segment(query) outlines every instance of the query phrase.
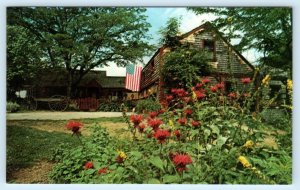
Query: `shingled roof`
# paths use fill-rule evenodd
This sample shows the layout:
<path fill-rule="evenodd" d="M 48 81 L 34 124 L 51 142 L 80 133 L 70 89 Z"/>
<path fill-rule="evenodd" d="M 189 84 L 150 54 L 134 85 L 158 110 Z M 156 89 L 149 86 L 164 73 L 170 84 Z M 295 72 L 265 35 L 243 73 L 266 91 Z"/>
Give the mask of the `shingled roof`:
<path fill-rule="evenodd" d="M 108 76 L 106 75 L 106 71 L 91 71 L 83 77 L 80 82 L 78 86 L 81 87 L 89 86 L 89 84 L 94 83 L 98 84 L 97 86 L 104 88 L 124 88 L 125 84 L 125 77 L 116 77 Z M 41 72 L 38 77 L 36 81 L 32 81 L 32 85 L 34 85 L 42 87 L 60 87 L 67 86 L 67 73 L 65 70 L 61 69 L 51 69 L 49 72 L 49 70 Z"/>

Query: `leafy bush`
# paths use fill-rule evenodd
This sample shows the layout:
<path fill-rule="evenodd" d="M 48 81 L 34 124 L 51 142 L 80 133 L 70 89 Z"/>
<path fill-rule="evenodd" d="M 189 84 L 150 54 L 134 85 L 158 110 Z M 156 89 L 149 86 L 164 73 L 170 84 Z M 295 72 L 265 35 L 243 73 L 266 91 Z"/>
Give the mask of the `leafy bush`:
<path fill-rule="evenodd" d="M 144 100 L 140 100 L 138 101 L 136 106 L 136 110 L 138 113 L 147 112 L 156 111 L 160 109 L 161 107 L 161 105 L 157 101 L 150 99 L 146 99 Z"/>
<path fill-rule="evenodd" d="M 16 112 L 20 109 L 20 105 L 14 102 L 7 102 L 6 111 L 9 112 L 13 112 L 11 113 Z"/>
<path fill-rule="evenodd" d="M 98 110 L 98 111 L 111 112 L 120 112 L 121 110 L 121 108 L 120 103 L 110 102 L 104 102 L 100 103 Z"/>
<path fill-rule="evenodd" d="M 237 91 L 226 95 L 221 83 L 212 88 L 209 80 L 205 78 L 198 84 L 189 89 L 173 89 L 161 111 L 158 106 L 154 108 L 155 100 L 143 100 L 138 103 L 139 111 L 146 109 L 151 112 L 147 114 L 132 115 L 128 118 L 125 111 L 123 115 L 128 125 L 127 131 L 131 132 L 132 139 L 111 138 L 103 128 L 96 128 L 91 137 L 79 137 L 77 128 L 74 136 L 79 138 L 78 146 L 68 149 L 64 148 L 57 151 L 56 157 L 57 163 L 51 175 L 55 183 L 147 183 L 156 184 L 161 183 L 168 184 L 172 183 L 215 184 L 290 184 L 292 171 L 292 152 L 290 143 L 286 144 L 284 139 L 291 139 L 291 131 L 280 134 L 280 139 L 277 138 L 277 129 L 262 122 L 258 116 L 250 112 L 251 101 L 255 101 L 255 96 L 245 96 Z M 250 85 L 250 79 L 245 80 L 244 85 Z M 267 142 L 267 137 L 275 140 Z"/>

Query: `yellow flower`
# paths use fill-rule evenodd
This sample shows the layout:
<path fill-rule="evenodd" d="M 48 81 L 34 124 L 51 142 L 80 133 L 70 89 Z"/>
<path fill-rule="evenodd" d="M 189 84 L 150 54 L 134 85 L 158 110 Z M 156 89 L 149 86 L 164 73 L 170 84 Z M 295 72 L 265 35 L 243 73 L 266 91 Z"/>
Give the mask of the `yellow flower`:
<path fill-rule="evenodd" d="M 197 100 L 197 97 L 195 92 L 193 90 L 192 93 L 192 98 L 193 100 Z"/>
<path fill-rule="evenodd" d="M 126 154 L 122 151 L 119 151 L 118 149 L 118 154 L 120 158 L 125 159 L 127 158 Z"/>
<path fill-rule="evenodd" d="M 292 91 L 293 87 L 293 83 L 292 80 L 288 79 L 287 82 L 287 89 L 290 91 Z"/>
<path fill-rule="evenodd" d="M 232 22 L 233 18 L 234 17 L 228 17 L 227 20 L 228 22 Z"/>
<path fill-rule="evenodd" d="M 252 148 L 254 144 L 255 143 L 251 140 L 250 140 L 246 141 L 246 142 L 243 146 L 246 148 Z"/>
<path fill-rule="evenodd" d="M 267 86 L 268 85 L 271 78 L 270 75 L 266 75 L 264 79 L 262 81 L 262 85 Z"/>
<path fill-rule="evenodd" d="M 238 157 L 239 162 L 243 165 L 243 167 L 247 168 L 251 167 L 251 165 L 247 159 L 245 158 L 247 157 L 241 156 Z"/>
<path fill-rule="evenodd" d="M 169 125 L 172 129 L 174 127 L 174 123 L 170 118 L 169 123 Z"/>

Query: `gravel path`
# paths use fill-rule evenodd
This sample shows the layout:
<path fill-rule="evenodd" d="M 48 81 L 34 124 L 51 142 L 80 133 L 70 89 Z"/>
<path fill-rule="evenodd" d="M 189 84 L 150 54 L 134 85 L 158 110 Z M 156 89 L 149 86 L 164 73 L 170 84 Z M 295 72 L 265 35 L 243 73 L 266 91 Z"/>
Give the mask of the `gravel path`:
<path fill-rule="evenodd" d="M 8 121 L 9 120 L 64 120 L 75 119 L 90 118 L 109 117 L 121 117 L 123 113 L 119 112 L 62 112 L 42 111 L 33 111 L 35 112 L 17 113 L 7 113 L 6 117 Z M 126 113 L 129 115 L 132 113 Z"/>

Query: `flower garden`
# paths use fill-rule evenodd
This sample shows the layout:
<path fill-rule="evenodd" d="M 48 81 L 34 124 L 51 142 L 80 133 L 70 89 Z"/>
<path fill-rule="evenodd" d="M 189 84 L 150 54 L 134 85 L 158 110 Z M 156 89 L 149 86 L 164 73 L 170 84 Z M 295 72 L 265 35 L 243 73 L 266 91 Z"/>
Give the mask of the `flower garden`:
<path fill-rule="evenodd" d="M 176 88 L 170 89 L 165 99 L 161 104 L 161 108 L 157 110 L 150 110 L 142 114 L 127 115 L 125 106 L 123 109 L 123 116 L 128 126 L 127 130 L 131 134 L 130 139 L 112 137 L 105 128 L 98 126 L 93 127 L 93 133 L 89 136 L 82 136 L 80 132 L 84 124 L 78 121 L 69 121 L 66 126 L 66 130 L 70 130 L 74 138 L 78 138 L 78 144 L 70 148 L 63 144 L 56 150 L 53 158 L 57 163 L 51 172 L 50 177 L 53 183 L 87 183 L 122 184 L 126 183 L 141 184 L 181 184 L 185 183 L 192 184 L 290 184 L 292 180 L 292 128 L 291 105 L 282 105 L 284 113 L 279 119 L 276 126 L 266 121 L 262 114 L 274 100 L 261 101 L 262 111 L 258 113 L 254 111 L 255 103 L 259 95 L 267 88 L 271 76 L 267 75 L 261 82 L 261 86 L 254 91 L 254 82 L 249 78 L 244 78 L 240 81 L 243 85 L 243 90 L 224 93 L 224 83 L 213 84 L 207 77 L 202 78 L 190 88 Z M 288 94 L 292 97 L 292 81 L 289 80 L 287 84 Z M 267 141 L 271 135 L 273 142 Z"/>

